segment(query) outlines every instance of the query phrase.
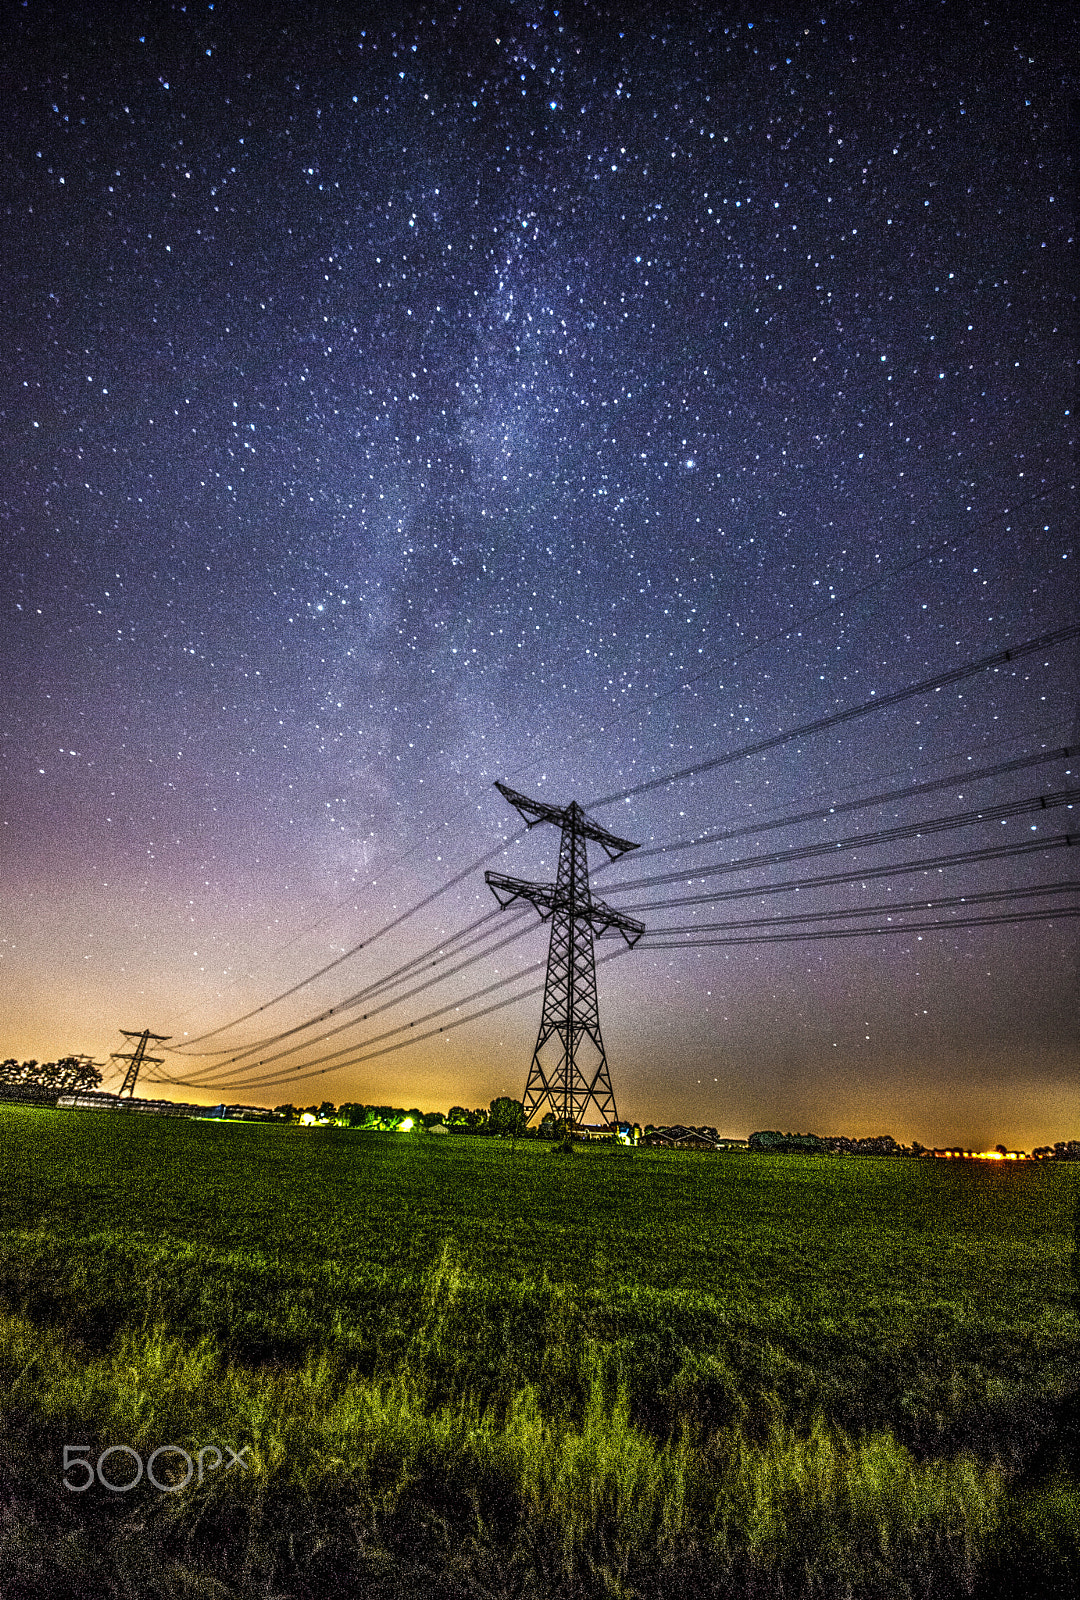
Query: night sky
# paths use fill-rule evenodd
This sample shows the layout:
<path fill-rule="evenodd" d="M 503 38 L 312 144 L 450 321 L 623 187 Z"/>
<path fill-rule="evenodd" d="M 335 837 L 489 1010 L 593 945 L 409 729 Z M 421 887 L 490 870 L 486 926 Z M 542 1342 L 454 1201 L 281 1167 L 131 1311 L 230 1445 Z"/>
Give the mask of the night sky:
<path fill-rule="evenodd" d="M 646 921 L 651 935 L 598 972 L 605 1039 L 620 1112 L 631 1117 L 975 1144 L 1031 1145 L 1080 1134 L 1076 850 L 1079 668 L 1075 637 L 854 719 L 624 798 L 632 790 L 1078 622 L 1074 465 L 1075 267 L 1068 110 L 1076 37 L 1062 8 L 863 3 L 753 10 L 539 5 L 62 7 L 33 1 L 3 8 L 2 479 L 2 1055 L 106 1057 L 139 1027 L 191 1043 L 140 1089 L 207 1102 L 349 1101 L 440 1108 L 522 1093 L 540 1011 L 537 995 L 405 1049 L 354 1062 L 374 1036 L 458 1001 L 424 1032 L 508 996 L 469 997 L 547 953 L 537 914 L 499 913 L 476 934 L 522 937 L 398 1006 L 319 1043 L 329 1025 L 240 1058 L 238 1052 L 338 1005 L 495 907 L 483 867 L 540 880 L 554 874 L 558 834 L 521 829 L 494 780 L 561 807 L 575 798 L 643 850 L 595 874 L 595 892 Z M 936 819 L 939 829 L 709 876 L 704 868 Z M 320 978 L 302 983 L 461 873 L 458 883 Z M 770 938 L 768 942 L 665 947 L 660 928 L 692 929 L 668 939 Z M 797 941 L 776 933 L 887 927 L 894 931 Z M 663 855 L 660 848 L 736 829 L 738 836 Z M 761 891 L 828 874 L 848 882 Z"/>

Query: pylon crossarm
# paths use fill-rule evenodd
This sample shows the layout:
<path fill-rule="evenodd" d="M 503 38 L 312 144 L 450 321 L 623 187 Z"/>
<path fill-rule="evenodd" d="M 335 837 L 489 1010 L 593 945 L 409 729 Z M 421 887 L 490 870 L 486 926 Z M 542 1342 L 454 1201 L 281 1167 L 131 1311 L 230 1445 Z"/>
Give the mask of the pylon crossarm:
<path fill-rule="evenodd" d="M 529 829 L 541 822 L 550 822 L 561 827 L 563 819 L 562 811 L 543 802 L 533 800 L 521 794 L 500 782 L 496 782 L 495 786 L 508 802 L 517 809 L 525 821 Z"/>
<path fill-rule="evenodd" d="M 553 886 L 533 883 L 490 871 L 486 871 L 485 880 L 504 910 L 516 899 L 523 898 L 534 904 L 544 920 L 550 917 Z"/>
<path fill-rule="evenodd" d="M 561 809 L 527 797 L 497 781 L 495 787 L 519 812 L 529 829 L 544 821 L 564 829 L 571 821 L 578 835 L 601 845 L 612 860 L 628 852 L 640 848 L 638 844 L 624 839 L 603 828 L 585 813 L 582 807 L 575 802 Z"/>
<path fill-rule="evenodd" d="M 644 924 L 606 904 L 601 900 L 591 897 L 587 913 L 597 937 L 612 929 L 621 932 L 631 948 L 645 930 Z"/>

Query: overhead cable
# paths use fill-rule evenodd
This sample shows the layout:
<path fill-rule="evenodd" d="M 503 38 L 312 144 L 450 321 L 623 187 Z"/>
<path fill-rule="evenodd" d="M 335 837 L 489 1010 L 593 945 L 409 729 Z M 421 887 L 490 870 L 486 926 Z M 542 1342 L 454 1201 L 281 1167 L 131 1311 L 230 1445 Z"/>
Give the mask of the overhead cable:
<path fill-rule="evenodd" d="M 258 1089 L 286 1082 L 295 1083 L 360 1064 L 440 1035 L 542 992 L 545 985 L 541 982 L 519 993 L 423 1033 L 412 1035 L 377 1050 L 368 1050 L 366 1046 L 416 1025 L 411 1023 L 382 1035 L 360 1047 L 363 1053 L 335 1065 L 315 1064 L 310 1068 L 277 1075 L 269 1080 L 255 1079 L 230 1085 L 234 1089 Z M 537 961 L 468 998 L 475 999 L 544 966 L 544 961 Z M 628 954 L 628 947 L 624 945 L 596 960 L 597 967 Z M 447 1006 L 416 1020 L 420 1024 L 455 1007 Z M 467 1004 L 469 1000 L 461 1000 L 456 1005 Z"/>
<path fill-rule="evenodd" d="M 485 864 L 500 854 L 527 830 L 521 829 L 490 851 L 485 853 L 375 932 L 316 971 L 308 975 L 277 995 L 237 1017 L 187 1041 L 186 1046 L 202 1042 L 244 1022 L 295 994 L 312 982 L 336 968 L 432 903 L 451 888 L 476 872 Z"/>
<path fill-rule="evenodd" d="M 902 914 L 909 911 L 923 912 L 942 908 L 1080 893 L 1080 879 L 1020 888 L 971 892 L 963 895 L 924 897 L 917 900 L 887 902 L 866 906 L 847 906 L 827 911 L 792 913 L 782 915 L 649 928 L 650 938 L 656 936 L 724 931 L 841 920 L 869 916 Z"/>
<path fill-rule="evenodd" d="M 624 790 L 590 800 L 585 807 L 590 810 L 676 783 L 777 747 L 794 739 L 811 735 L 945 687 L 987 670 L 1004 665 L 1080 636 L 1080 622 L 1050 632 L 965 664 L 886 695 L 874 696 L 865 702 L 795 728 L 649 780 Z"/>
<path fill-rule="evenodd" d="M 640 849 L 634 856 L 635 864 L 645 858 L 685 851 L 738 837 L 791 827 L 814 821 L 827 822 L 830 818 L 881 804 L 910 799 L 961 784 L 965 785 L 1003 774 L 1074 757 L 1078 752 L 1068 747 L 1061 747 L 1051 750 L 1038 752 L 979 769 L 972 768 L 942 777 L 840 803 L 821 805 L 811 810 L 744 824 L 737 827 L 699 835 L 693 838 Z M 601 868 L 612 863 L 600 863 Z"/>
<path fill-rule="evenodd" d="M 1080 789 L 1071 789 L 920 821 L 827 841 L 701 866 L 605 885 L 605 892 L 645 888 L 672 882 L 689 882 L 698 879 L 782 864 L 837 852 L 860 849 L 966 827 L 985 821 L 1003 821 L 1016 817 L 1072 805 L 1080 796 Z"/>
<path fill-rule="evenodd" d="M 214 1076 L 215 1081 L 224 1083 L 237 1071 L 267 1067 L 301 1050 L 313 1048 L 377 1015 L 402 1003 L 435 984 L 456 975 L 481 959 L 516 941 L 528 931 L 528 927 L 520 927 L 486 950 L 475 954 L 449 971 L 426 979 L 404 994 L 396 997 L 328 1030 L 319 1037 L 291 1045 L 271 1056 L 238 1068 L 228 1063 L 218 1064 L 203 1075 L 204 1081 Z M 347 1053 L 356 1046 L 348 1046 L 336 1053 Z M 175 1077 L 174 1082 L 183 1083 L 190 1080 Z M 439 1009 L 452 1009 L 459 1001 Z M 414 1026 L 412 1022 L 401 1025 L 405 1027 Z M 508 980 L 502 979 L 493 988 Z M 429 1015 L 439 1015 L 438 1010 Z"/>
<path fill-rule="evenodd" d="M 930 922 L 912 922 L 901 925 L 889 923 L 867 928 L 823 929 L 705 938 L 661 940 L 642 938 L 640 949 L 681 949 L 843 939 L 927 931 L 946 932 L 958 928 L 1024 923 L 1038 921 L 1049 922 L 1080 918 L 1080 906 L 1038 911 L 1008 913 Z"/>
<path fill-rule="evenodd" d="M 733 889 L 712 890 L 699 894 L 631 905 L 625 909 L 634 913 L 697 904 L 706 904 L 797 891 L 806 888 L 865 882 L 922 871 L 940 870 L 973 862 L 1021 856 L 1080 845 L 1080 835 L 1062 834 L 1006 845 L 985 847 L 946 855 L 834 874 L 827 874 Z"/>
<path fill-rule="evenodd" d="M 228 1056 L 229 1060 L 218 1064 L 227 1065 L 261 1049 L 265 1049 L 338 1015 L 391 988 L 412 980 L 420 970 L 454 959 L 464 951 L 488 938 L 494 930 L 487 926 L 499 915 L 494 909 L 482 916 L 358 991 L 300 1023 L 242 1047 L 237 1046 L 206 1052 L 191 1052 L 182 1059 L 193 1059 L 199 1056 Z"/>

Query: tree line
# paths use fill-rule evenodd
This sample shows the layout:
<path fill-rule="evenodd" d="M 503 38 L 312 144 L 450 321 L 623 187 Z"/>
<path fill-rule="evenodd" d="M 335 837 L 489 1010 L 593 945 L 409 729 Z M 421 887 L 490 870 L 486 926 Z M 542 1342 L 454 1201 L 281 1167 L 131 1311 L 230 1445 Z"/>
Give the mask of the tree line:
<path fill-rule="evenodd" d="M 392 1106 L 345 1103 L 337 1106 L 328 1101 L 302 1108 L 287 1102 L 274 1108 L 274 1114 L 281 1121 L 295 1123 L 307 1120 L 326 1125 L 333 1125 L 373 1131 L 428 1131 L 439 1125 L 457 1134 L 477 1134 L 501 1137 L 522 1137 L 535 1131 L 542 1137 L 555 1137 L 555 1118 L 549 1114 L 543 1121 L 540 1130 L 527 1130 L 523 1103 L 506 1096 L 499 1096 L 492 1100 L 487 1109 L 452 1106 L 448 1112 L 422 1112 L 417 1108 L 406 1109 Z M 551 1133 L 544 1131 L 544 1123 L 551 1123 Z"/>
<path fill-rule="evenodd" d="M 11 1087 L 25 1090 L 64 1093 L 92 1091 L 98 1088 L 101 1082 L 101 1071 L 89 1056 L 82 1055 L 70 1055 L 53 1062 L 39 1062 L 33 1059 L 22 1062 L 9 1058 L 0 1063 L 0 1087 Z"/>

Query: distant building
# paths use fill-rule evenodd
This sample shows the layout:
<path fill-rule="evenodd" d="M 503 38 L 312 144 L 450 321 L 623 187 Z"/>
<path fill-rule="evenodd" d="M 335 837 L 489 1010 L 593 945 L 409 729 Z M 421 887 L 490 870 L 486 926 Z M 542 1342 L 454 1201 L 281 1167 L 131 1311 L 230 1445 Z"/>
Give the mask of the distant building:
<path fill-rule="evenodd" d="M 107 1093 L 59 1095 L 55 1101 L 58 1108 L 86 1110 L 99 1110 L 138 1114 L 224 1120 L 269 1121 L 277 1120 L 274 1112 L 264 1107 L 219 1105 L 210 1107 L 188 1103 L 123 1096 Z"/>
<path fill-rule="evenodd" d="M 57 1107 L 85 1110 L 99 1110 L 165 1116 L 192 1117 L 205 1117 L 215 1115 L 216 1109 L 199 1105 L 161 1100 L 153 1100 L 106 1093 L 60 1095 L 56 1101 Z"/>
<path fill-rule="evenodd" d="M 720 1137 L 714 1127 L 700 1126 L 673 1125 L 669 1127 L 649 1128 L 643 1142 L 655 1148 L 696 1149 L 715 1153 L 735 1149 L 747 1149 L 747 1141 Z"/>

